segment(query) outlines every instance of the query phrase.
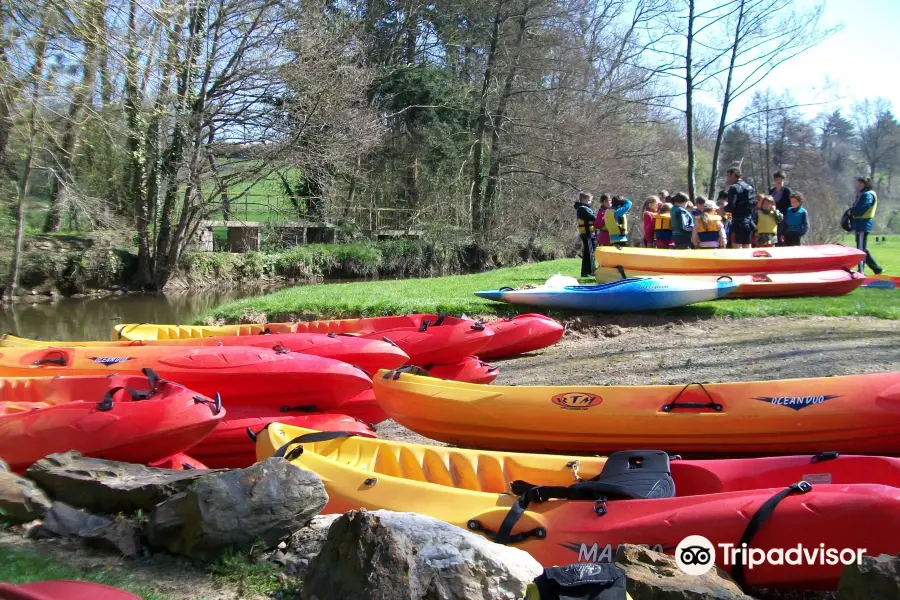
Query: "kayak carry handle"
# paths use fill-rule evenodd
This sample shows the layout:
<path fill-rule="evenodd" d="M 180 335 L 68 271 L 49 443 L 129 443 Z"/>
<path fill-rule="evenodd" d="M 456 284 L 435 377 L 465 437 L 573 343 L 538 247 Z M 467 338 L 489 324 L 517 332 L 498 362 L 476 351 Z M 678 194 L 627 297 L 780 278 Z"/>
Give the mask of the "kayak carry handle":
<path fill-rule="evenodd" d="M 723 409 L 723 405 L 719 403 L 715 402 L 703 383 L 693 382 L 684 386 L 672 400 L 672 401 L 662 406 L 660 410 L 667 413 L 679 408 L 690 409 L 710 409 L 720 413 Z M 677 401 L 687 389 L 694 385 L 700 386 L 709 401 L 705 403 L 701 402 L 687 402 L 677 403 Z"/>
<path fill-rule="evenodd" d="M 433 326 L 439 326 L 443 324 L 447 316 L 447 314 L 442 312 L 438 314 L 438 318 L 437 319 L 433 324 Z"/>
<path fill-rule="evenodd" d="M 821 453 L 812 456 L 810 462 L 812 463 L 825 462 L 823 461 L 833 460 L 837 459 L 840 455 L 840 453 L 836 451 L 829 451 Z"/>
<path fill-rule="evenodd" d="M 419 332 L 426 332 L 429 326 L 430 322 L 430 321 L 426 319 L 419 328 Z"/>
<path fill-rule="evenodd" d="M 720 281 L 725 280 L 733 282 L 733 278 L 729 275 L 722 275 L 718 277 L 716 281 Z"/>
<path fill-rule="evenodd" d="M 124 390 L 130 395 L 133 401 L 137 401 L 147 399 L 152 396 L 152 392 L 145 392 L 134 390 L 125 386 L 116 386 L 107 391 L 103 399 L 96 407 L 98 411 L 110 411 L 113 407 L 113 396 L 118 392 Z"/>
<path fill-rule="evenodd" d="M 151 368 L 147 367 L 148 368 L 143 368 L 141 372 L 148 378 L 148 382 L 151 388 L 151 392 L 154 393 L 158 390 L 158 385 L 167 383 L 169 382 L 163 379 Z"/>
<path fill-rule="evenodd" d="M 273 350 L 278 354 L 289 354 L 291 351 L 283 346 L 281 343 L 276 343 L 274 347 L 273 345 Z"/>
<path fill-rule="evenodd" d="M 199 395 L 192 397 L 196 405 L 201 403 L 210 406 L 213 411 L 213 415 L 217 415 L 221 412 L 222 408 L 222 403 L 220 394 L 217 391 L 214 396 L 215 400 L 209 400 Z"/>
<path fill-rule="evenodd" d="M 280 406 L 279 411 L 283 413 L 292 412 L 296 412 L 311 413 L 318 412 L 318 408 L 314 405 L 298 405 L 294 406 Z"/>
<path fill-rule="evenodd" d="M 755 258 L 770 258 L 772 257 L 770 253 L 764 250 L 757 250 L 752 253 L 752 257 Z"/>
<path fill-rule="evenodd" d="M 387 371 L 383 377 L 383 379 L 390 380 L 398 380 L 401 374 L 406 373 L 413 375 L 426 376 L 430 376 L 430 372 L 415 365 L 405 365 L 394 369 Z"/>
<path fill-rule="evenodd" d="M 41 366 L 47 364 L 55 364 L 61 366 L 67 366 L 67 362 L 65 356 L 61 356 L 56 358 L 48 358 L 36 360 L 32 364 L 36 366 Z"/>
<path fill-rule="evenodd" d="M 622 265 L 616 265 L 615 268 L 620 274 L 623 280 L 624 279 L 628 279 L 628 277 Z"/>
<path fill-rule="evenodd" d="M 499 291 L 501 292 L 510 291 L 515 291 L 515 288 L 507 286 L 506 286 L 499 288 L 498 292 Z"/>
<path fill-rule="evenodd" d="M 304 450 L 302 445 L 300 445 L 289 452 L 287 451 L 289 446 L 296 444 L 321 442 L 326 441 L 357 436 L 358 434 L 354 432 L 340 431 L 327 431 L 305 434 L 294 438 L 277 449 L 273 456 L 277 458 L 284 458 L 289 461 L 297 458 L 303 454 Z"/>

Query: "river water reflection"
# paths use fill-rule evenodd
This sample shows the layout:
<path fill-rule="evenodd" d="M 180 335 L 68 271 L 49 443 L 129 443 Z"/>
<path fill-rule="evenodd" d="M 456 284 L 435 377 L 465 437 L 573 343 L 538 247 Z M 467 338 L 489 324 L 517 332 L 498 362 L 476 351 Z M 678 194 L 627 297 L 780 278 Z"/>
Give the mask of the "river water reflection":
<path fill-rule="evenodd" d="M 137 323 L 144 322 L 189 324 L 196 316 L 225 302 L 258 295 L 273 290 L 249 289 L 230 290 L 207 290 L 166 294 L 154 293 L 114 296 L 99 298 L 62 298 L 56 302 L 46 302 L 34 304 L 22 303 L 0 306 L 0 333 L 10 333 L 23 337 L 51 340 L 111 340 L 113 325 L 117 323 Z"/>

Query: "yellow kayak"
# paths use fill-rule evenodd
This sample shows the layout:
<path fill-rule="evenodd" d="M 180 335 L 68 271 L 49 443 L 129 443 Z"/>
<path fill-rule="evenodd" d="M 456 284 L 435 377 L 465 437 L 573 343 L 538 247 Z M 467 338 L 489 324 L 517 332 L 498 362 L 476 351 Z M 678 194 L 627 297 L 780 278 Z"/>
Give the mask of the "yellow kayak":
<path fill-rule="evenodd" d="M 490 452 L 402 443 L 354 436 L 343 432 L 320 432 L 274 423 L 257 435 L 257 460 L 278 456 L 319 475 L 330 498 L 324 512 L 339 513 L 359 509 L 422 513 L 527 551 L 544 566 L 612 561 L 620 544 L 643 544 L 656 551 L 672 552 L 687 535 L 703 535 L 716 544 L 737 542 L 742 536 L 752 515 L 784 488 L 806 478 L 831 481 L 834 485 L 815 485 L 807 494 L 787 497 L 753 540 L 753 546 L 766 550 L 792 543 L 816 548 L 837 530 L 848 547 L 877 548 L 879 552 L 897 553 L 896 531 L 900 531 L 900 491 L 895 487 L 900 477 L 900 460 L 885 457 L 847 456 L 817 461 L 805 456 L 703 461 L 671 460 L 663 451 L 647 450 L 620 452 L 605 458 Z M 837 585 L 841 565 L 829 568 L 757 568 L 747 573 L 748 584 L 829 589 Z M 866 525 L 878 521 L 881 533 Z M 881 485 L 854 485 L 862 481 Z"/>

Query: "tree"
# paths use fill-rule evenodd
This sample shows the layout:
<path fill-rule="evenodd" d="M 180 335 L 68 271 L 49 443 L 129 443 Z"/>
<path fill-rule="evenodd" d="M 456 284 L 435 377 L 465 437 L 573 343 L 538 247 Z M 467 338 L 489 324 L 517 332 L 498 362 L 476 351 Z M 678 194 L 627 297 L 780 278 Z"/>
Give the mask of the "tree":
<path fill-rule="evenodd" d="M 882 97 L 872 101 L 867 99 L 853 106 L 852 116 L 856 129 L 857 145 L 867 164 L 870 177 L 875 178 L 876 172 L 880 167 L 893 167 L 895 162 L 895 156 L 900 144 L 900 126 L 890 110 L 890 102 Z"/>

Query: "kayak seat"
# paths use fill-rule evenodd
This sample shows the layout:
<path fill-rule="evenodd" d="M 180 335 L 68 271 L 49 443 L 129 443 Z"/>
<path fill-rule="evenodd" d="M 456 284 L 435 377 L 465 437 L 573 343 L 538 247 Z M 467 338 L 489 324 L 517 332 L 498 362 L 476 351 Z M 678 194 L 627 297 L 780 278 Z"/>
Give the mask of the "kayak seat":
<path fill-rule="evenodd" d="M 668 498 L 675 497 L 675 485 L 671 475 L 671 470 L 668 453 L 662 451 L 650 450 L 617 451 L 609 456 L 601 473 L 591 480 L 617 486 L 628 492 L 632 498 Z"/>

